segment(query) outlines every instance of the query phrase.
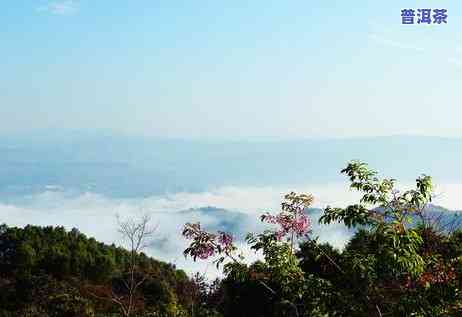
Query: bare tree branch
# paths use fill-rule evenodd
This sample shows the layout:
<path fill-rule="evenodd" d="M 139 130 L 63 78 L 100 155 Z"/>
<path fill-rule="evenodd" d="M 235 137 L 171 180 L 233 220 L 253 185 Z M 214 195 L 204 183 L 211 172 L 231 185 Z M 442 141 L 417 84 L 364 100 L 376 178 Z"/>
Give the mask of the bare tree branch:
<path fill-rule="evenodd" d="M 130 258 L 127 270 L 126 269 L 127 277 L 123 276 L 122 281 L 126 289 L 127 294 L 119 296 L 112 291 L 112 301 L 119 305 L 124 317 L 130 317 L 136 310 L 136 305 L 135 301 L 137 289 L 144 283 L 149 276 L 148 272 L 144 272 L 139 269 L 137 261 L 139 253 L 152 244 L 152 238 L 158 226 L 150 226 L 151 217 L 146 214 L 137 219 L 130 218 L 123 221 L 117 214 L 118 230 L 130 254 Z"/>

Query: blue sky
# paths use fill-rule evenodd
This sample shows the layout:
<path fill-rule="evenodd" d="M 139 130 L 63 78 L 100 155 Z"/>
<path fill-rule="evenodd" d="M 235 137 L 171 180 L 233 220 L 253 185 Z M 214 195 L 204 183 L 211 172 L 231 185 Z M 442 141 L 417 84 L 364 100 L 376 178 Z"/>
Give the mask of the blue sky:
<path fill-rule="evenodd" d="M 196 138 L 305 137 L 331 137 L 416 134 L 462 137 L 461 115 L 462 43 L 462 3 L 458 1 L 356 1 L 234 1 L 230 5 L 213 1 L 77 1 L 17 0 L 4 4 L 0 16 L 3 26 L 0 30 L 0 57 L 2 61 L 0 76 L 0 135 L 15 133 L 31 133 L 36 130 L 93 130 L 164 137 Z M 400 12 L 403 8 L 447 8 L 449 17 L 446 25 L 401 25 Z"/>

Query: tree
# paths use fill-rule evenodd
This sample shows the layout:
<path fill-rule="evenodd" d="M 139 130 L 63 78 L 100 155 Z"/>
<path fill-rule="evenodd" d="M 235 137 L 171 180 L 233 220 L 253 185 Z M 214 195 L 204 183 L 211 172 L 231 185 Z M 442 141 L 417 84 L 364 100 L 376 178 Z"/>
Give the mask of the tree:
<path fill-rule="evenodd" d="M 119 305 L 112 300 L 112 293 L 117 294 L 127 305 L 129 291 L 125 285 L 130 285 L 130 263 L 136 263 L 135 280 L 140 281 L 143 276 L 149 276 L 137 289 L 135 293 L 133 314 L 150 316 L 154 313 L 158 316 L 179 316 L 191 306 L 188 292 L 181 292 L 182 285 L 187 285 L 190 280 L 185 272 L 178 270 L 173 266 L 148 257 L 142 253 L 137 253 L 135 259 L 132 252 L 114 245 L 106 245 L 86 236 L 75 229 L 69 232 L 59 227 L 49 227 L 27 226 L 23 228 L 9 227 L 0 224 L 0 316 L 39 316 L 43 317 L 54 316 L 85 316 L 84 312 L 90 314 L 94 312 L 96 316 L 116 316 L 123 315 Z"/>
<path fill-rule="evenodd" d="M 365 298 L 365 307 L 358 306 L 359 315 L 369 316 L 374 313 L 367 306 L 375 307 L 377 316 L 389 315 L 446 316 L 446 306 L 457 300 L 454 294 L 457 289 L 454 284 L 455 276 L 452 264 L 441 255 L 441 250 L 445 249 L 443 236 L 434 229 L 426 216 L 427 206 L 432 200 L 432 179 L 425 174 L 416 179 L 416 188 L 402 192 L 396 189 L 394 179 L 379 179 L 376 171 L 370 170 L 367 164 L 357 161 L 351 161 L 343 171 L 350 179 L 352 189 L 359 191 L 362 195 L 358 203 L 342 208 L 327 207 L 320 219 L 321 223 L 343 222 L 347 227 L 362 228 L 350 242 L 342 254 L 344 269 L 354 292 L 345 291 L 358 298 Z"/>
<path fill-rule="evenodd" d="M 241 255 L 236 255 L 237 249 L 233 242 L 233 237 L 225 232 L 211 233 L 204 231 L 198 223 L 193 224 L 187 223 L 184 228 L 183 236 L 192 241 L 190 245 L 184 252 L 185 256 L 190 256 L 194 259 L 205 259 L 216 256 L 215 262 L 218 268 L 226 259 L 230 261 L 224 265 L 224 272 L 228 281 L 238 282 L 253 281 L 260 285 L 259 290 L 265 292 L 266 300 L 273 305 L 280 316 L 301 316 L 299 310 L 306 288 L 304 275 L 299 265 L 295 252 L 296 241 L 307 236 L 310 231 L 310 221 L 304 211 L 311 205 L 313 199 L 312 195 L 298 194 L 292 192 L 284 197 L 281 207 L 281 211 L 275 215 L 268 213 L 261 216 L 261 221 L 278 226 L 276 230 L 266 230 L 259 234 L 249 234 L 246 239 L 251 248 L 257 251 L 262 251 L 265 261 L 249 267 L 245 265 Z M 269 307 L 262 307 L 262 312 L 256 316 L 263 316 L 268 313 Z"/>
<path fill-rule="evenodd" d="M 130 254 L 126 269 L 122 276 L 121 280 L 124 290 L 112 290 L 111 295 L 111 300 L 119 306 L 123 316 L 128 317 L 132 316 L 137 309 L 137 290 L 146 280 L 150 274 L 145 270 L 141 269 L 139 262 L 139 258 L 138 254 L 143 250 L 150 245 L 152 237 L 156 228 L 149 225 L 151 218 L 147 215 L 144 215 L 137 220 L 129 219 L 122 221 L 118 216 L 118 230 L 122 237 Z"/>

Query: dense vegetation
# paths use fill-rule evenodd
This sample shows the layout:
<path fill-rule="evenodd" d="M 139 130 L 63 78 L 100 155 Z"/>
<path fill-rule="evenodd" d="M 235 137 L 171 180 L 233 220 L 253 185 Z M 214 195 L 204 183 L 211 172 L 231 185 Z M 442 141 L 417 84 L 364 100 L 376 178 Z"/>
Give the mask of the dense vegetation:
<path fill-rule="evenodd" d="M 224 232 L 211 233 L 204 230 L 199 223 L 185 225 L 183 235 L 192 242 L 184 253 L 196 260 L 210 259 L 223 268 L 224 278 L 210 283 L 200 276 L 190 278 L 172 266 L 152 259 L 141 253 L 136 253 L 136 270 L 130 271 L 134 253 L 114 246 L 108 246 L 86 237 L 75 229 L 67 233 L 63 228 L 41 227 L 10 228 L 4 225 L 0 227 L 0 316 L 195 316 L 199 317 L 260 316 L 462 316 L 462 229 L 444 222 L 447 218 L 426 212 L 432 197 L 431 177 L 423 175 L 416 180 L 416 188 L 402 192 L 396 190 L 394 179 L 381 179 L 362 162 L 351 162 L 342 172 L 350 178 L 351 188 L 363 194 L 357 203 L 342 208 L 326 207 L 319 222 L 327 224 L 338 222 L 355 229 L 356 233 L 343 250 L 338 250 L 312 236 L 308 210 L 314 198 L 310 195 L 293 193 L 286 195 L 279 213 L 262 215 L 261 220 L 275 227 L 260 233 L 250 233 L 246 239 L 250 247 L 262 254 L 262 260 L 247 265 L 231 234 Z M 134 273 L 134 279 L 140 286 L 136 291 L 134 310 L 128 314 L 123 312 L 116 300 L 125 301 L 127 271 Z"/>
<path fill-rule="evenodd" d="M 462 231 L 447 217 L 428 212 L 427 206 L 432 201 L 432 183 L 430 177 L 423 175 L 416 180 L 416 188 L 402 192 L 396 190 L 394 179 L 380 179 L 366 164 L 354 161 L 341 172 L 349 177 L 352 189 L 359 191 L 362 195 L 359 202 L 342 208 L 326 207 L 320 219 L 320 223 L 342 222 L 345 226 L 356 228 L 357 232 L 342 251 L 336 250 L 327 244 L 321 244 L 310 234 L 310 223 L 306 213 L 314 198 L 309 195 L 292 193 L 286 196 L 280 213 L 262 215 L 262 220 L 275 225 L 277 229 L 249 235 L 246 240 L 252 248 L 262 252 L 264 260 L 247 266 L 239 256 L 239 251 L 228 234 L 223 232 L 211 233 L 204 231 L 199 224 L 186 224 L 183 235 L 192 241 L 184 253 L 194 259 L 206 259 L 213 256 L 217 266 L 229 260 L 223 267 L 225 276 L 218 289 L 211 293 L 214 304 L 219 293 L 220 299 L 215 307 L 225 316 L 435 316 L 462 316 L 462 296 L 460 289 L 462 278 Z"/>
<path fill-rule="evenodd" d="M 12 228 L 2 225 L 0 231 L 0 316 L 95 316 L 119 316 L 119 307 L 112 302 L 112 292 L 121 293 L 125 292 L 123 285 L 124 275 L 130 262 L 130 252 L 113 245 L 109 246 L 87 237 L 75 229 L 69 232 L 62 228 L 27 226 L 23 228 Z M 192 303 L 192 282 L 183 271 L 177 270 L 173 266 L 155 260 L 142 254 L 137 254 L 137 274 L 148 272 L 148 277 L 139 289 L 137 310 L 145 314 L 153 313 L 149 316 L 181 316 L 186 314 Z"/>

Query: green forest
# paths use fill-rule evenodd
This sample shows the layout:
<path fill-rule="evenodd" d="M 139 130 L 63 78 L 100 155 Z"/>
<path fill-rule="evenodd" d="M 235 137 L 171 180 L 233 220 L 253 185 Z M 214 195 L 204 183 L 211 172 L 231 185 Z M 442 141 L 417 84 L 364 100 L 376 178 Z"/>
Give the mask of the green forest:
<path fill-rule="evenodd" d="M 211 281 L 199 274 L 191 276 L 171 265 L 151 258 L 144 253 L 144 239 L 150 235 L 147 218 L 138 221 L 121 222 L 119 230 L 128 240 L 127 248 L 101 243 L 75 229 L 68 231 L 61 227 L 41 227 L 29 225 L 23 228 L 0 225 L 0 317 L 19 316 L 42 317 L 166 316 L 210 317 L 253 316 L 313 316 L 317 317 L 340 316 L 462 316 L 462 230 L 454 217 L 427 212 L 434 194 L 431 176 L 421 175 L 416 179 L 415 188 L 404 191 L 396 190 L 396 180 L 381 177 L 365 163 L 353 160 L 341 171 L 349 180 L 351 189 L 360 193 L 359 201 L 347 206 L 326 206 L 319 221 L 323 224 L 341 223 L 356 233 L 342 250 L 320 242 L 313 232 L 309 209 L 316 197 L 315 193 L 287 193 L 281 204 L 281 209 L 263 214 L 260 220 L 268 225 L 268 230 L 248 234 L 245 239 L 251 249 L 261 253 L 261 260 L 249 264 L 236 244 L 236 238 L 225 232 L 208 232 L 198 223 L 187 223 L 177 239 L 187 239 L 190 244 L 185 250 L 177 250 L 196 261 L 209 261 L 222 270 L 223 278 Z"/>

